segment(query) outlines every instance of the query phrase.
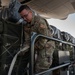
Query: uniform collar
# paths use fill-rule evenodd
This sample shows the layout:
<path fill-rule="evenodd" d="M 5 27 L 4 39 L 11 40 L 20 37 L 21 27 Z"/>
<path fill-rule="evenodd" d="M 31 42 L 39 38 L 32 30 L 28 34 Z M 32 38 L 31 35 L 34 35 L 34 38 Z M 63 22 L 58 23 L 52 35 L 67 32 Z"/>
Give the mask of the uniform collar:
<path fill-rule="evenodd" d="M 32 11 L 32 20 L 30 24 L 33 25 L 34 23 L 35 12 Z"/>

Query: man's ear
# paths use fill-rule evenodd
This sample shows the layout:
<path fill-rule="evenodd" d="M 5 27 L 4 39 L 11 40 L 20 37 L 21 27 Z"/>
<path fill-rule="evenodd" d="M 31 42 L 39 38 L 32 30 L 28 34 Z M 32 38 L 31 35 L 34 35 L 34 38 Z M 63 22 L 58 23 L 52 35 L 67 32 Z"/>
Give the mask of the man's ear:
<path fill-rule="evenodd" d="M 32 13 L 32 11 L 28 11 L 31 13 Z"/>

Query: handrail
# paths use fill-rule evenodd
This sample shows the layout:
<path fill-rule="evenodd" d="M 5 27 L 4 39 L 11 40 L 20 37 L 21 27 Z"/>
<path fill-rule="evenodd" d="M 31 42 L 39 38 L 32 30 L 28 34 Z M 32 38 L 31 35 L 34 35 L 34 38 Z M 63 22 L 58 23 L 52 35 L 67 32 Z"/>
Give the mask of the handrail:
<path fill-rule="evenodd" d="M 37 74 L 34 75 L 40 75 L 51 71 L 64 67 L 70 65 L 70 63 L 65 63 L 67 64 L 63 64 L 52 68 L 45 71 L 41 72 Z"/>
<path fill-rule="evenodd" d="M 30 60 L 30 65 L 29 74 L 32 75 L 39 75 L 41 73 L 37 74 L 34 74 L 34 45 L 35 41 L 38 37 L 42 37 L 48 39 L 49 40 L 56 41 L 66 44 L 71 45 L 75 47 L 75 44 L 74 44 L 67 42 L 54 38 L 53 38 L 39 34 L 38 34 L 34 32 L 32 33 L 31 42 L 31 46 L 30 55 L 31 53 Z M 48 71 L 52 70 L 63 67 L 67 64 L 63 64 L 65 65 L 61 65 L 52 69 L 46 70 Z M 67 63 L 68 66 L 70 63 Z M 44 72 L 46 72 L 45 70 Z M 43 73 L 43 72 L 42 71 L 42 73 Z"/>

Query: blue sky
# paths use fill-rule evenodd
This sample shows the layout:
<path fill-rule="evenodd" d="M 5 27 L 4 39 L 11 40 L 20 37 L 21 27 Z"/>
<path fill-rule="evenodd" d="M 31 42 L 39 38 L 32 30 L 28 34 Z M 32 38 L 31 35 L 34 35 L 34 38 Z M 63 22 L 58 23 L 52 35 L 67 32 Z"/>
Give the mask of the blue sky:
<path fill-rule="evenodd" d="M 74 14 L 70 14 L 67 19 L 63 20 L 55 19 L 48 19 L 46 20 L 50 23 L 49 24 L 53 25 L 62 31 L 68 32 L 69 33 L 73 36 L 75 37 L 75 12 Z"/>

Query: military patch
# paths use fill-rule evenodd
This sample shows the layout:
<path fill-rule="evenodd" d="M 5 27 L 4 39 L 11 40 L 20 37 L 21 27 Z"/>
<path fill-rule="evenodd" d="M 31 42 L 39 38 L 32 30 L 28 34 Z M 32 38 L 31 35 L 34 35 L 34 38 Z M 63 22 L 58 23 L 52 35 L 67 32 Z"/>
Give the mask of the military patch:
<path fill-rule="evenodd" d="M 44 29 L 45 27 L 46 29 L 46 26 L 42 24 L 40 24 L 40 28 Z"/>

